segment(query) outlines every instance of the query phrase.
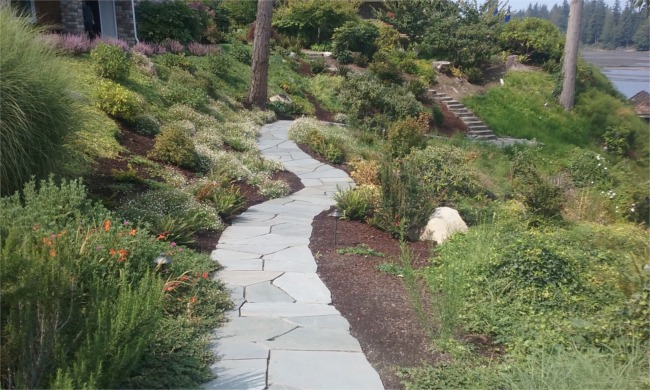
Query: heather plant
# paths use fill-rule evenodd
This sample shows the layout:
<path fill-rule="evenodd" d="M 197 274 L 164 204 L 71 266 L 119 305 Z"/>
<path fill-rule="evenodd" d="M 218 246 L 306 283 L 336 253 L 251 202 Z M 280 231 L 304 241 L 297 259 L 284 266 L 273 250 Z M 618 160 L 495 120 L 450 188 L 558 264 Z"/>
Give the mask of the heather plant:
<path fill-rule="evenodd" d="M 58 42 L 58 46 L 64 53 L 69 54 L 78 55 L 90 52 L 92 45 L 91 41 L 86 35 L 78 34 L 65 34 L 60 37 Z"/>
<path fill-rule="evenodd" d="M 209 45 L 193 42 L 188 45 L 188 50 L 191 55 L 198 56 L 205 56 L 211 54 L 216 54 L 220 52 L 220 47 L 216 45 Z"/>
<path fill-rule="evenodd" d="M 155 54 L 159 54 L 156 49 L 156 44 L 144 42 L 145 41 L 141 41 L 137 43 L 131 48 L 131 50 L 142 54 L 148 57 L 150 57 Z"/>
<path fill-rule="evenodd" d="M 102 44 L 119 48 L 124 52 L 128 52 L 129 46 L 127 42 L 121 39 L 114 38 L 110 37 L 101 37 L 93 40 L 91 46 L 93 50 L 98 46 Z"/>
<path fill-rule="evenodd" d="M 128 77 L 130 69 L 130 61 L 127 52 L 116 46 L 109 45 L 104 43 L 99 43 L 91 52 L 90 56 L 95 70 L 99 76 L 108 78 L 114 80 L 122 80 Z"/>
<path fill-rule="evenodd" d="M 54 48 L 39 39 L 39 33 L 28 20 L 17 17 L 5 6 L 0 12 L 0 89 L 2 93 L 2 103 L 0 109 L 0 192 L 4 194 L 12 193 L 23 185 L 31 176 L 44 177 L 50 172 L 61 171 L 61 158 L 65 157 L 63 146 L 72 134 L 79 129 L 80 121 L 78 106 L 71 94 L 74 89 L 74 74 L 62 60 L 56 57 Z"/>

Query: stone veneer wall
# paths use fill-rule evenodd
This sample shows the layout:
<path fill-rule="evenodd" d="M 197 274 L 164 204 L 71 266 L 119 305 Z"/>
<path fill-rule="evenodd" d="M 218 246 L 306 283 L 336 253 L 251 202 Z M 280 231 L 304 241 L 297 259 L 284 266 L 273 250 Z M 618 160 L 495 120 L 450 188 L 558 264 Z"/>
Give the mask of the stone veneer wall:
<path fill-rule="evenodd" d="M 127 41 L 131 45 L 135 44 L 135 31 L 134 31 L 132 6 L 130 0 L 115 0 L 115 7 L 118 37 L 118 38 Z"/>
<path fill-rule="evenodd" d="M 84 34 L 84 27 L 82 7 L 83 3 L 79 0 L 60 0 L 61 10 L 61 16 L 63 31 L 64 33 L 77 34 Z"/>

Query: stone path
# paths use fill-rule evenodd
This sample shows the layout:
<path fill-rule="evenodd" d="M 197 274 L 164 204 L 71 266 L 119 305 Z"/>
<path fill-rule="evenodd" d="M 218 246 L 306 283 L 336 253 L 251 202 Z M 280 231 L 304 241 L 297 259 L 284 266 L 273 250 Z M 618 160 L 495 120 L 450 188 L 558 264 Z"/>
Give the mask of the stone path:
<path fill-rule="evenodd" d="M 280 121 L 263 127 L 257 144 L 266 158 L 282 162 L 287 170 L 295 172 L 306 188 L 285 198 L 275 199 L 252 207 L 235 219 L 222 235 L 212 257 L 226 268 L 216 275 L 229 287 L 236 309 L 230 313 L 230 321 L 217 331 L 217 337 L 214 347 L 221 358 L 212 368 L 218 379 L 203 385 L 208 389 L 384 389 L 380 377 L 364 356 L 359 343 L 349 332 L 349 322 L 332 306 L 330 293 L 316 273 L 317 265 L 308 246 L 314 217 L 335 203 L 331 198 L 339 186 L 346 188 L 353 184 L 345 172 L 314 160 L 287 138 L 290 121 Z"/>

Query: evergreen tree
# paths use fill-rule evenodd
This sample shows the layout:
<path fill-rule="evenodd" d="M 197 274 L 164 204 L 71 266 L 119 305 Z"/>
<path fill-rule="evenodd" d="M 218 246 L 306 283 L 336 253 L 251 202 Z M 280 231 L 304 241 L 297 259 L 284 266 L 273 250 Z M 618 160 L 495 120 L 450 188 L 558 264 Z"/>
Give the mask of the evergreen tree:
<path fill-rule="evenodd" d="M 626 47 L 632 44 L 632 38 L 635 31 L 635 16 L 634 11 L 630 2 L 627 2 L 625 7 L 621 15 L 621 19 L 620 24 L 618 31 L 617 42 L 617 46 L 622 46 Z"/>
<path fill-rule="evenodd" d="M 608 49 L 612 49 L 616 48 L 616 27 L 614 19 L 614 14 L 612 11 L 608 11 L 605 19 L 605 23 L 602 32 L 600 45 L 604 48 Z"/>
<path fill-rule="evenodd" d="M 650 23 L 648 17 L 645 17 L 644 21 L 640 24 L 633 38 L 634 39 L 634 43 L 636 50 L 641 51 L 646 51 L 650 50 Z M 644 12 L 639 12 L 642 14 Z"/>

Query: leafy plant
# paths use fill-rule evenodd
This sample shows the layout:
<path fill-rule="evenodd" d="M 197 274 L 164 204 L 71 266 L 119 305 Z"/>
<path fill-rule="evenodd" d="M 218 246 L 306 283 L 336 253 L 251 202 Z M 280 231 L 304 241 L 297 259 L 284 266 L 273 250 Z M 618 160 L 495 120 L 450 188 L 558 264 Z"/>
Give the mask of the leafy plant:
<path fill-rule="evenodd" d="M 208 14 L 197 9 L 191 8 L 188 2 L 177 0 L 172 1 L 158 2 L 141 2 L 137 4 L 135 10 L 137 18 L 138 30 L 138 34 L 141 39 L 150 42 L 161 43 L 167 39 L 177 40 L 183 43 L 188 43 L 192 41 L 200 41 L 204 30 L 208 25 L 209 18 Z"/>
<path fill-rule="evenodd" d="M 156 137 L 154 148 L 149 155 L 151 158 L 182 167 L 190 169 L 196 168 L 197 164 L 197 156 L 195 148 L 187 130 L 177 124 L 171 124 L 162 127 L 161 131 Z"/>
<path fill-rule="evenodd" d="M 352 189 L 344 190 L 340 190 L 334 195 L 334 199 L 337 203 L 337 207 L 342 211 L 342 218 L 346 219 L 363 221 L 372 216 L 379 203 L 379 188 L 372 185 L 360 185 Z"/>
<path fill-rule="evenodd" d="M 96 88 L 95 93 L 96 103 L 98 107 L 111 116 L 128 121 L 131 120 L 141 113 L 142 107 L 141 99 L 137 94 L 116 83 L 106 80 L 100 80 Z"/>
<path fill-rule="evenodd" d="M 387 145 L 390 155 L 395 158 L 403 157 L 410 153 L 412 149 L 426 147 L 426 140 L 425 135 L 428 131 L 430 117 L 422 112 L 418 118 L 406 118 L 393 123 L 389 129 L 388 134 L 388 141 Z"/>
<path fill-rule="evenodd" d="M 379 29 L 375 24 L 369 21 L 358 22 L 350 21 L 345 23 L 335 30 L 333 37 L 333 54 L 338 57 L 343 51 L 359 52 L 369 58 L 371 58 L 376 50 L 375 39 L 379 37 Z"/>
<path fill-rule="evenodd" d="M 549 21 L 537 18 L 528 18 L 521 20 L 516 20 L 510 23 L 505 24 L 499 36 L 499 43 L 502 49 L 509 53 L 523 57 L 523 62 L 526 63 L 540 65 L 550 61 L 558 61 L 561 59 L 564 47 L 564 40 L 558 28 Z"/>
<path fill-rule="evenodd" d="M 222 78 L 228 74 L 230 70 L 231 64 L 231 59 L 228 55 L 221 53 L 212 53 L 207 56 L 208 68 L 212 73 L 218 77 Z"/>
<path fill-rule="evenodd" d="M 385 257 L 385 254 L 374 250 L 365 244 L 360 244 L 353 247 L 348 247 L 336 249 L 338 254 L 346 254 L 357 255 L 366 257 L 368 256 L 381 257 Z"/>
<path fill-rule="evenodd" d="M 252 61 L 251 48 L 243 44 L 233 44 L 230 48 L 229 54 L 238 61 L 242 63 L 250 66 Z"/>
<path fill-rule="evenodd" d="M 319 58 L 312 60 L 309 62 L 311 69 L 312 74 L 316 75 L 322 73 L 327 69 L 327 65 L 324 58 Z"/>
<path fill-rule="evenodd" d="M 247 199 L 241 195 L 239 188 L 229 183 L 230 182 L 225 180 L 223 181 L 212 181 L 201 184 L 195 191 L 195 197 L 200 201 L 206 201 L 213 205 L 219 216 L 227 220 L 242 209 Z"/>
<path fill-rule="evenodd" d="M 91 51 L 90 55 L 94 68 L 99 76 L 108 78 L 114 80 L 123 80 L 127 78 L 129 74 L 131 64 L 127 53 L 119 47 L 110 45 L 101 42 L 98 46 Z"/>
<path fill-rule="evenodd" d="M 160 123 L 156 117 L 152 115 L 148 114 L 142 114 L 144 115 L 139 115 L 132 119 L 131 121 L 134 131 L 139 134 L 147 136 L 154 136 L 160 132 Z"/>

